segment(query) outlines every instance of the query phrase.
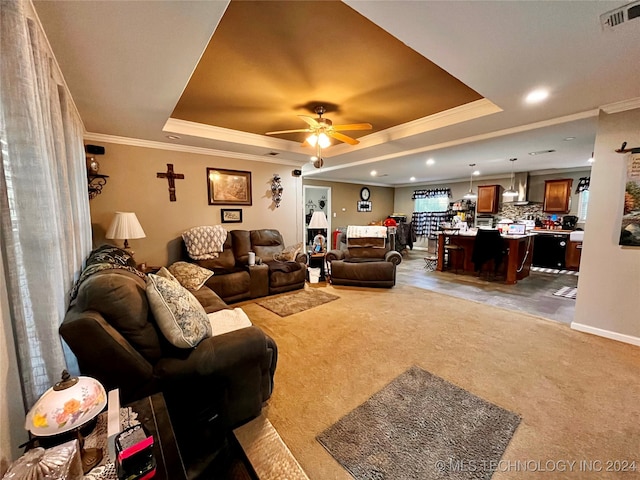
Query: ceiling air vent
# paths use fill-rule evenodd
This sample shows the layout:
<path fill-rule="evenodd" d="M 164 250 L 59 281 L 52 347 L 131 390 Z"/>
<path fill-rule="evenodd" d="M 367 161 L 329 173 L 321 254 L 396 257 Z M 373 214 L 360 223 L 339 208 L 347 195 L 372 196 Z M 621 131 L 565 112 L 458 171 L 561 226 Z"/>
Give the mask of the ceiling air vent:
<path fill-rule="evenodd" d="M 609 29 L 617 26 L 630 20 L 640 17 L 640 0 L 637 0 L 626 5 L 614 10 L 605 13 L 600 16 L 601 25 L 603 29 L 607 28 Z"/>

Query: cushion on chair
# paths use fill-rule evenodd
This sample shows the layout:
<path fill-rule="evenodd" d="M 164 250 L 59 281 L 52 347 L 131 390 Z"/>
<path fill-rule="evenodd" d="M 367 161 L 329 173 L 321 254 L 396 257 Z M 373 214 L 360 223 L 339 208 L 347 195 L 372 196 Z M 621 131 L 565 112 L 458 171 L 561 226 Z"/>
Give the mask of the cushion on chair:
<path fill-rule="evenodd" d="M 197 290 L 202 287 L 205 283 L 214 273 L 214 272 L 208 269 L 204 268 L 192 263 L 179 261 L 172 264 L 168 270 L 182 286 L 190 290 Z"/>
<path fill-rule="evenodd" d="M 250 232 L 251 244 L 256 255 L 261 258 L 263 262 L 268 262 L 274 260 L 274 255 L 281 253 L 284 249 L 284 241 L 279 231 L 274 229 L 262 229 L 260 230 L 254 230 Z"/>
<path fill-rule="evenodd" d="M 205 310 L 195 297 L 182 286 L 172 281 L 154 274 L 148 274 L 146 289 L 148 301 L 159 328 L 169 342 L 179 348 L 193 348 L 203 339 L 211 335 L 211 327 Z"/>

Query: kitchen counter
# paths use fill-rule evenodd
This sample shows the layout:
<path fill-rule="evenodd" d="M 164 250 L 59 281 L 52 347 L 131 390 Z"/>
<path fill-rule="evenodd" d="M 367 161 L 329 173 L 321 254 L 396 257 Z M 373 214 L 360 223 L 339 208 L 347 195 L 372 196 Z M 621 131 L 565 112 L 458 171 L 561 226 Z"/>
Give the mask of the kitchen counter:
<path fill-rule="evenodd" d="M 505 276 L 505 283 L 510 284 L 514 284 L 518 281 L 529 276 L 532 258 L 533 247 L 534 245 L 533 239 L 536 235 L 532 233 L 521 235 L 509 235 L 505 234 L 501 235 L 505 242 L 508 248 L 508 252 L 505 262 L 506 269 Z M 468 274 L 476 274 L 474 265 L 471 259 L 475 242 L 475 231 L 455 233 L 448 233 L 446 231 L 439 233 L 438 242 L 438 258 L 436 270 L 443 271 L 444 267 L 444 248 L 445 242 L 451 244 L 460 246 L 464 252 L 464 262 L 462 272 Z"/>
<path fill-rule="evenodd" d="M 571 234 L 574 230 L 557 230 L 543 229 L 539 229 L 535 228 L 537 229 L 531 230 L 532 233 L 539 234 L 550 234 L 567 235 Z"/>

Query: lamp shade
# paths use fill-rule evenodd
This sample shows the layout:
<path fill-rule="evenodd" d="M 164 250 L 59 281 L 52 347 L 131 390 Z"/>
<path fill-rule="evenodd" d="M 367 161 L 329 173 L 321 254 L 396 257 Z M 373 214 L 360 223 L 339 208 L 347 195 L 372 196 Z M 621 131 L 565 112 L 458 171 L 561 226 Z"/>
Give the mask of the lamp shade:
<path fill-rule="evenodd" d="M 316 211 L 318 212 L 314 212 L 309 223 L 308 228 L 315 229 L 328 229 L 329 225 L 325 213 L 321 211 Z"/>
<path fill-rule="evenodd" d="M 145 233 L 138 220 L 134 212 L 115 212 L 115 215 L 107 231 L 105 238 L 110 239 L 126 239 L 124 240 L 133 239 L 144 238 L 146 237 Z"/>
<path fill-rule="evenodd" d="M 81 376 L 77 377 L 72 377 L 65 371 L 62 376 L 62 380 L 45 392 L 27 414 L 25 428 L 37 436 L 51 436 L 66 432 L 79 427 L 91 420 L 103 410 L 107 402 L 107 397 L 104 387 L 96 380 L 90 377 Z"/>

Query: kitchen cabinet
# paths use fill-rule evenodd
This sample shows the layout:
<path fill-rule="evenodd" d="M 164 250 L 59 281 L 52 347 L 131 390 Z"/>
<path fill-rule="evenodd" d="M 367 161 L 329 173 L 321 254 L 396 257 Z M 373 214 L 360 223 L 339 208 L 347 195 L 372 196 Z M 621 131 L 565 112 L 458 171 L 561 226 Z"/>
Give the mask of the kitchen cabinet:
<path fill-rule="evenodd" d="M 477 208 L 477 213 L 488 213 L 493 214 L 497 213 L 499 209 L 500 193 L 500 185 L 485 185 L 478 187 Z"/>
<path fill-rule="evenodd" d="M 565 268 L 569 270 L 579 270 L 579 267 L 581 258 L 582 242 L 573 241 L 569 241 L 567 246 L 565 264 Z"/>
<path fill-rule="evenodd" d="M 570 211 L 571 192 L 573 179 L 557 179 L 545 181 L 545 190 L 543 207 L 543 211 L 549 213 L 557 213 L 564 214 Z"/>

